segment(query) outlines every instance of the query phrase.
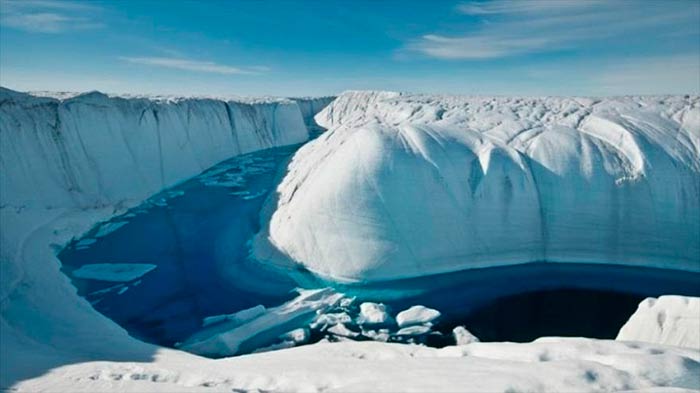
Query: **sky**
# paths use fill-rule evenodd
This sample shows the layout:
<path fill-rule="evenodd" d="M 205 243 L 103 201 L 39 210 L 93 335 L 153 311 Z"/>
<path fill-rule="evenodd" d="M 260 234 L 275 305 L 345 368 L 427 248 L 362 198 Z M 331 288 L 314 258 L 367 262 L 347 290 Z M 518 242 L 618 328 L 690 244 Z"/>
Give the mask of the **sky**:
<path fill-rule="evenodd" d="M 116 1 L 0 0 L 0 85 L 18 90 L 83 91 L 98 90 L 111 93 L 308 96 L 337 94 L 345 90 L 394 90 L 415 92 L 490 95 L 568 95 L 599 96 L 633 94 L 700 94 L 700 0 L 508 0 L 474 1 L 349 0 L 267 1 L 239 0 L 124 0 Z"/>

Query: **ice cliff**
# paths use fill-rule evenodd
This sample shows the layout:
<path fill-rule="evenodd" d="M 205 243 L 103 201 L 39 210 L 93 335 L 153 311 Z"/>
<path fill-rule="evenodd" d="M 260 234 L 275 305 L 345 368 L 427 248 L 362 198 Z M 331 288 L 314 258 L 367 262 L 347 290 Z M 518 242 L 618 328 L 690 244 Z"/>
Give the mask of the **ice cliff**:
<path fill-rule="evenodd" d="M 192 176 L 220 161 L 239 154 L 272 147 L 305 142 L 308 138 L 303 115 L 309 116 L 315 105 L 312 99 L 303 102 L 304 113 L 296 101 L 285 99 L 236 100 L 173 98 L 123 98 L 95 92 L 61 98 L 39 97 L 3 89 L 0 93 L 0 133 L 2 137 L 0 169 L 2 173 L 3 206 L 84 207 L 116 205 L 126 200 L 141 200 L 167 186 Z"/>
<path fill-rule="evenodd" d="M 541 261 L 628 264 L 700 272 L 700 97 L 692 96 L 593 98 L 521 98 L 412 95 L 386 92 L 346 92 L 317 115 L 315 120 L 329 131 L 297 152 L 280 187 L 268 228 L 256 240 L 256 255 L 262 260 L 285 266 L 299 264 L 318 274 L 337 280 L 370 281 L 411 277 L 473 268 Z"/>

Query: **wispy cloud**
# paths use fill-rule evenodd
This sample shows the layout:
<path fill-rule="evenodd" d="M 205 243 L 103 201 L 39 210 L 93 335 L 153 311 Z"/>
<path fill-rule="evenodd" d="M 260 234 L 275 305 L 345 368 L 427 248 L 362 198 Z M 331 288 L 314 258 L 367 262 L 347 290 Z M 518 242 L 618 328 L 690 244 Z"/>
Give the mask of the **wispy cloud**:
<path fill-rule="evenodd" d="M 436 33 L 422 36 L 406 45 L 409 50 L 440 59 L 488 59 L 570 48 L 593 41 L 625 36 L 655 29 L 661 29 L 669 35 L 675 32 L 690 33 L 698 34 L 697 20 L 700 16 L 700 5 L 697 1 L 677 2 L 624 1 L 612 2 L 597 0 L 580 1 L 568 0 L 528 0 L 496 0 L 488 2 L 470 2 L 457 5 L 457 11 L 471 20 L 472 29 L 460 35 L 449 36 Z"/>
<path fill-rule="evenodd" d="M 165 57 L 120 57 L 119 59 L 128 63 L 167 68 L 198 72 L 230 75 L 234 74 L 249 75 L 254 75 L 269 71 L 268 67 L 259 66 L 245 67 L 235 67 L 208 61 L 200 61 L 181 58 Z"/>
<path fill-rule="evenodd" d="M 45 0 L 28 0 L 24 1 L 14 0 L 0 0 L 0 24 L 5 27 L 31 32 L 42 33 L 61 33 L 71 31 L 86 30 L 104 27 L 104 24 L 96 18 L 102 9 L 92 4 L 67 1 Z"/>

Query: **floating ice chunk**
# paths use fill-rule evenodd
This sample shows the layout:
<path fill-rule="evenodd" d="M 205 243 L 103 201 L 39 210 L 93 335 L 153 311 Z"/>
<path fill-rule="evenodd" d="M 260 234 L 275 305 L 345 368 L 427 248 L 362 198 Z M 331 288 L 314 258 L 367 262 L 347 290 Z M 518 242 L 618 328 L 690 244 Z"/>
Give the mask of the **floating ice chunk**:
<path fill-rule="evenodd" d="M 338 323 L 329 328 L 327 332 L 332 334 L 336 336 L 351 338 L 356 338 L 361 334 L 348 329 L 346 325 L 342 323 Z"/>
<path fill-rule="evenodd" d="M 347 308 L 351 306 L 355 299 L 355 297 L 351 297 L 353 298 L 345 298 L 341 299 L 339 303 L 339 307 L 343 308 Z"/>
<path fill-rule="evenodd" d="M 90 264 L 84 265 L 72 272 L 72 276 L 79 278 L 104 281 L 117 282 L 126 282 L 139 278 L 158 267 L 152 264 L 128 264 L 106 263 L 100 264 Z"/>
<path fill-rule="evenodd" d="M 75 244 L 75 248 L 78 249 L 84 249 L 95 243 L 96 243 L 97 240 L 93 238 L 84 238 L 79 241 Z"/>
<path fill-rule="evenodd" d="M 464 345 L 480 341 L 479 339 L 462 326 L 458 326 L 453 329 L 453 336 L 455 340 L 456 345 Z"/>
<path fill-rule="evenodd" d="M 428 308 L 420 305 L 416 305 L 411 307 L 408 309 L 401 312 L 396 316 L 396 320 L 400 328 L 401 327 L 428 323 L 438 318 L 442 314 L 437 310 Z"/>
<path fill-rule="evenodd" d="M 242 199 L 247 200 L 249 200 L 257 198 L 263 196 L 268 191 L 264 189 L 254 193 L 242 196 Z"/>
<path fill-rule="evenodd" d="M 280 337 L 283 341 L 287 342 L 291 342 L 297 345 L 307 343 L 310 337 L 310 331 L 306 328 L 299 328 L 293 330 L 286 333 Z"/>
<path fill-rule="evenodd" d="M 360 324 L 384 324 L 389 322 L 390 318 L 385 305 L 380 303 L 365 302 L 360 305 L 360 314 L 357 321 Z"/>
<path fill-rule="evenodd" d="M 117 284 L 104 289 L 99 290 L 89 293 L 90 296 L 100 295 L 105 294 L 112 291 L 122 287 L 125 285 L 123 284 Z"/>
<path fill-rule="evenodd" d="M 100 226 L 94 237 L 100 238 L 112 233 L 123 226 L 129 223 L 127 221 L 117 221 L 113 222 L 108 222 Z"/>
<path fill-rule="evenodd" d="M 413 325 L 401 329 L 394 335 L 401 336 L 417 336 L 426 334 L 430 333 L 431 329 L 431 325 Z"/>
<path fill-rule="evenodd" d="M 247 322 L 265 313 L 266 309 L 263 305 L 258 305 L 253 307 L 229 314 L 223 314 L 205 317 L 202 322 L 202 326 L 205 327 L 214 324 L 226 321 L 237 322 L 239 325 Z"/>

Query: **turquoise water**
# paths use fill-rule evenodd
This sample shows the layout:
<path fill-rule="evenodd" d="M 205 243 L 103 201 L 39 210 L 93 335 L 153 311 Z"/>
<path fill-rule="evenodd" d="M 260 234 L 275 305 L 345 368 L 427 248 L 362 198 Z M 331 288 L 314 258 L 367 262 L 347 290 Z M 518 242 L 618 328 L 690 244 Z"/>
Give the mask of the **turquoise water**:
<path fill-rule="evenodd" d="M 433 331 L 439 332 L 423 341 L 433 345 L 450 344 L 449 333 L 454 326 L 463 325 L 483 340 L 528 341 L 543 335 L 579 336 L 612 338 L 644 297 L 670 294 L 700 295 L 700 274 L 638 267 L 580 263 L 574 264 L 538 263 L 471 270 L 420 278 L 355 285 L 339 285 L 318 279 L 300 269 L 292 278 L 249 260 L 249 242 L 260 229 L 259 217 L 266 199 L 275 189 L 285 172 L 288 161 L 299 146 L 290 146 L 251 153 L 220 163 L 202 174 L 153 197 L 141 205 L 93 229 L 82 238 L 71 243 L 59 255 L 65 272 L 79 291 L 96 309 L 128 330 L 130 334 L 145 341 L 168 346 L 181 342 L 201 329 L 203 317 L 231 313 L 261 304 L 267 307 L 277 306 L 295 297 L 292 291 L 296 286 L 313 287 L 333 286 L 339 291 L 359 299 L 349 310 L 357 313 L 357 304 L 363 300 L 385 302 L 393 314 L 417 303 L 440 310 L 443 315 Z M 77 277 L 74 272 L 85 264 L 151 264 L 157 267 L 141 276 L 121 283 Z M 312 332 L 312 342 L 324 336 Z"/>

